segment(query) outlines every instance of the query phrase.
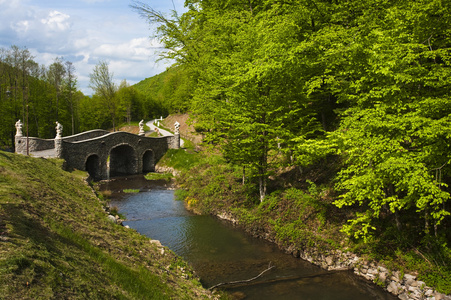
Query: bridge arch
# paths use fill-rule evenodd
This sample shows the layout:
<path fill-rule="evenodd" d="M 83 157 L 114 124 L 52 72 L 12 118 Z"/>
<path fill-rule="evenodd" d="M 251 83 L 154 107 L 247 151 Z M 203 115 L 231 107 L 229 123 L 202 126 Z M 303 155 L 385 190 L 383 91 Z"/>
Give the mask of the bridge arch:
<path fill-rule="evenodd" d="M 137 174 L 138 172 L 138 161 L 135 149 L 131 146 L 127 144 L 122 144 L 112 148 L 110 152 L 109 167 L 109 176 L 111 177 L 124 175 Z"/>
<path fill-rule="evenodd" d="M 151 172 L 155 171 L 155 156 L 153 151 L 152 150 L 148 150 L 143 154 L 142 161 L 142 172 L 145 173 Z"/>
<path fill-rule="evenodd" d="M 100 159 L 98 155 L 97 154 L 93 154 L 89 156 L 88 156 L 86 160 L 85 166 L 85 170 L 87 171 L 91 178 L 94 178 L 92 179 L 97 180 L 101 178 L 102 176 L 101 172 Z"/>

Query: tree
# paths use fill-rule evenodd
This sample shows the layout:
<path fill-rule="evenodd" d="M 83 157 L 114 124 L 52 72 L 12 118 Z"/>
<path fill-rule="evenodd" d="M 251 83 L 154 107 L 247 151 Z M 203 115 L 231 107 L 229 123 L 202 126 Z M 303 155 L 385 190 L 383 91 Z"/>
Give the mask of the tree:
<path fill-rule="evenodd" d="M 48 74 L 47 76 L 49 81 L 54 87 L 56 91 L 55 106 L 55 114 L 56 120 L 60 121 L 59 118 L 59 114 L 60 106 L 59 102 L 61 94 L 63 82 L 64 78 L 66 74 L 66 69 L 63 63 L 63 62 L 62 58 L 58 57 L 56 58 L 55 58 L 53 63 L 49 66 L 48 70 Z"/>
<path fill-rule="evenodd" d="M 343 115 L 341 127 L 336 133 L 346 163 L 340 174 L 338 186 L 343 193 L 336 205 L 340 207 L 349 206 L 361 206 L 360 210 L 343 229 L 352 236 L 369 241 L 374 237 L 384 234 L 387 224 L 394 224 L 399 236 L 411 235 L 416 237 L 431 234 L 439 235 L 439 228 L 450 214 L 448 204 L 450 197 L 445 175 L 450 173 L 450 123 L 449 92 L 451 69 L 449 57 L 451 42 L 449 35 L 450 6 L 446 7 L 441 1 L 421 1 L 413 3 L 396 3 L 387 8 L 374 6 L 365 10 L 356 21 L 359 30 L 354 32 L 354 43 L 341 54 L 354 63 L 346 67 L 346 76 L 341 82 L 346 82 L 338 92 L 338 97 L 348 102 L 350 106 Z"/>
<path fill-rule="evenodd" d="M 99 63 L 95 66 L 93 71 L 90 75 L 90 87 L 92 88 L 96 95 L 100 97 L 107 108 L 111 119 L 113 130 L 115 130 L 117 122 L 118 103 L 116 95 L 117 88 L 113 80 L 113 73 L 109 73 L 109 66 L 108 62 L 104 61 L 99 61 Z"/>
<path fill-rule="evenodd" d="M 121 121 L 126 121 L 129 125 L 132 120 L 133 109 L 137 104 L 137 94 L 134 88 L 129 85 L 126 80 L 122 80 L 120 85 L 118 89 L 117 94 L 121 117 Z"/>
<path fill-rule="evenodd" d="M 180 18 L 166 19 L 150 8 L 141 5 L 141 13 L 147 16 L 150 22 L 155 22 L 161 25 L 158 29 L 161 39 L 172 56 L 190 72 L 194 78 L 191 107 L 197 126 L 206 130 L 206 140 L 220 146 L 229 161 L 243 166 L 243 170 L 247 168 L 249 176 L 257 178 L 260 202 L 264 200 L 267 190 L 267 179 L 270 169 L 279 164 L 280 160 L 270 158 L 270 155 L 277 157 L 280 152 L 294 151 L 294 137 L 312 138 L 320 132 L 315 112 L 308 108 L 309 98 L 302 94 L 305 78 L 312 75 L 302 70 L 294 53 L 302 36 L 300 31 L 310 26 L 309 17 L 316 14 L 304 6 L 293 3 L 281 4 L 270 1 L 250 1 L 245 3 L 237 0 L 212 2 L 200 1 L 186 1 L 190 10 Z"/>
<path fill-rule="evenodd" d="M 71 117 L 71 123 L 72 135 L 75 134 L 75 111 L 77 104 L 77 98 L 73 96 L 76 92 L 76 85 L 75 68 L 71 62 L 67 61 L 65 63 L 65 72 L 66 76 L 64 79 L 64 90 L 66 102 L 68 106 Z"/>

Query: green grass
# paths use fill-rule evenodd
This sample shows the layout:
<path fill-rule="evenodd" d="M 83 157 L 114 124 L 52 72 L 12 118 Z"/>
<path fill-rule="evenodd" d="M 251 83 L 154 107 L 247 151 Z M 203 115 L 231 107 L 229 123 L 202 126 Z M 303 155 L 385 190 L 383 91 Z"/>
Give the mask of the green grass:
<path fill-rule="evenodd" d="M 8 153 L 0 151 L 0 299 L 186 299 L 207 298 L 211 295 L 205 291 L 189 269 L 183 274 L 180 269 L 171 267 L 179 258 L 166 248 L 164 256 L 158 250 L 147 238 L 134 231 L 109 222 L 103 208 L 108 200 L 99 200 L 93 191 L 82 179 L 86 174 L 82 172 L 69 173 L 61 170 L 61 160 L 49 160 Z M 183 279 L 187 272 L 189 279 Z"/>
<path fill-rule="evenodd" d="M 201 157 L 201 154 L 190 151 L 185 151 L 185 149 L 169 149 L 160 161 L 159 164 L 165 166 L 171 167 L 178 170 L 188 170 L 203 160 L 204 158 Z"/>
<path fill-rule="evenodd" d="M 133 269 L 119 262 L 107 253 L 94 246 L 87 240 L 74 232 L 69 228 L 61 224 L 53 224 L 52 229 L 66 239 L 71 243 L 81 249 L 89 255 L 89 259 L 97 264 L 108 273 L 112 283 L 120 287 L 124 290 L 129 292 L 132 296 L 138 298 L 145 294 L 148 299 L 169 299 L 169 287 L 163 284 L 157 275 L 152 273 L 147 269 L 142 266 L 138 268 Z"/>
<path fill-rule="evenodd" d="M 148 180 L 160 180 L 171 181 L 171 180 L 174 176 L 170 173 L 149 173 L 145 175 L 145 178 Z"/>
<path fill-rule="evenodd" d="M 141 191 L 138 189 L 124 189 L 123 192 L 126 193 L 138 193 Z"/>

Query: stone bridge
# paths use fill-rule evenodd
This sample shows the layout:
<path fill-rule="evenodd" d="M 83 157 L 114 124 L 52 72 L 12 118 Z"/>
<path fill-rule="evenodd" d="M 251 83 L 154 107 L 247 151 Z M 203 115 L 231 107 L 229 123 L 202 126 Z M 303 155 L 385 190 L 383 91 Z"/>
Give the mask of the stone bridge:
<path fill-rule="evenodd" d="M 67 137 L 61 137 L 58 133 L 55 139 L 41 139 L 33 137 L 24 137 L 18 129 L 15 139 L 15 143 L 16 153 L 27 154 L 38 157 L 56 157 L 63 158 L 66 163 L 66 168 L 83 170 L 88 172 L 92 178 L 96 180 L 107 179 L 115 176 L 137 174 L 155 171 L 155 165 L 161 158 L 165 154 L 168 149 L 176 149 L 180 148 L 180 136 L 178 132 L 171 136 L 155 137 L 146 137 L 142 134 L 138 135 L 125 132 L 110 132 L 103 130 L 94 130 Z"/>

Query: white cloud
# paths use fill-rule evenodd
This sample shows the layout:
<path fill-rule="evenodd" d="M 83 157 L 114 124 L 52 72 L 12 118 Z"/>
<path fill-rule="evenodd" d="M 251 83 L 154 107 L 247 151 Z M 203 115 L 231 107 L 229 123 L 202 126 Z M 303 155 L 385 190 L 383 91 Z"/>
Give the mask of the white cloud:
<path fill-rule="evenodd" d="M 30 22 L 26 20 L 20 20 L 22 21 L 17 21 L 17 22 L 11 25 L 12 29 L 16 31 L 16 32 L 20 34 L 24 34 L 29 31 L 30 26 Z"/>
<path fill-rule="evenodd" d="M 35 57 L 35 61 L 41 64 L 50 65 L 56 57 L 61 57 L 74 63 L 78 79 L 79 87 L 85 95 L 93 92 L 88 88 L 89 82 L 89 74 L 100 59 L 110 61 L 110 68 L 118 81 L 125 79 L 132 84 L 163 71 L 171 64 L 166 61 L 156 62 L 162 49 L 158 41 L 147 38 L 152 34 L 147 23 L 134 11 L 128 6 L 132 1 L 114 0 L 48 0 L 44 1 L 22 0 L 0 0 L 0 47 L 8 48 L 12 45 L 28 48 Z M 157 10 L 167 12 L 173 9 L 172 1 L 162 0 L 153 0 L 152 4 Z M 173 0 L 180 12 L 184 0 Z"/>
<path fill-rule="evenodd" d="M 69 23 L 70 16 L 66 14 L 62 13 L 58 11 L 52 11 L 48 14 L 47 18 L 41 19 L 41 23 L 48 26 L 47 27 L 47 28 L 54 31 L 64 31 L 68 30 L 71 26 L 70 21 Z"/>
<path fill-rule="evenodd" d="M 100 45 L 95 49 L 92 52 L 95 56 L 107 58 L 111 60 L 117 59 L 121 59 L 131 61 L 146 61 L 151 58 L 155 58 L 155 50 L 162 46 L 154 41 L 151 42 L 148 38 L 134 38 L 124 43 L 110 44 L 104 44 Z"/>

